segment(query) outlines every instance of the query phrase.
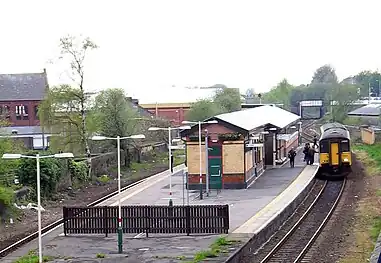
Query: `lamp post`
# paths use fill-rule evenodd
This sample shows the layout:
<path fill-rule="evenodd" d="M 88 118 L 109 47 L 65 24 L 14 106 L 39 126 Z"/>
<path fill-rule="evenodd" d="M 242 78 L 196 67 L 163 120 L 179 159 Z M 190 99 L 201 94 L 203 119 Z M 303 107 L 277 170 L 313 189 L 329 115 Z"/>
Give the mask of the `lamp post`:
<path fill-rule="evenodd" d="M 199 132 L 199 153 L 200 157 L 199 162 L 199 178 L 200 196 L 200 200 L 204 199 L 203 198 L 203 193 L 202 174 L 202 147 L 201 130 L 202 124 L 216 124 L 219 122 L 216 120 L 212 120 L 210 121 L 203 122 L 199 121 L 183 121 L 182 124 L 194 124 L 194 125 L 198 124 Z M 208 174 L 206 174 L 206 177 L 208 177 Z M 205 165 L 207 165 L 206 163 Z"/>
<path fill-rule="evenodd" d="M 172 162 L 172 154 L 171 149 L 172 151 L 172 146 L 171 131 L 174 130 L 184 130 L 191 129 L 191 127 L 189 126 L 182 126 L 178 127 L 151 127 L 147 130 L 152 131 L 157 131 L 161 130 L 168 131 L 168 153 L 169 165 L 170 177 L 170 181 L 169 185 L 170 189 L 169 196 L 170 194 L 169 201 L 169 206 L 173 206 L 172 195 L 172 175 L 173 171 Z"/>
<path fill-rule="evenodd" d="M 19 159 L 23 158 L 32 159 L 36 159 L 37 184 L 37 189 L 38 221 L 38 242 L 39 250 L 38 254 L 39 258 L 39 263 L 43 263 L 42 256 L 42 237 L 41 228 L 42 230 L 41 221 L 41 196 L 40 175 L 40 159 L 51 158 L 72 158 L 75 156 L 71 153 L 62 153 L 50 155 L 44 155 L 40 156 L 39 154 L 33 155 L 12 154 L 8 154 L 7 153 L 3 154 L 2 159 Z"/>
<path fill-rule="evenodd" d="M 276 157 L 277 153 L 276 144 L 276 134 L 277 128 L 269 128 L 270 132 L 271 130 L 273 134 L 273 168 L 277 167 L 276 166 Z"/>
<path fill-rule="evenodd" d="M 138 135 L 133 135 L 125 137 L 119 137 L 121 136 L 114 137 L 98 136 L 94 136 L 93 135 L 92 140 L 98 141 L 105 140 L 116 140 L 117 142 L 117 151 L 118 173 L 118 253 L 122 254 L 123 250 L 123 244 L 122 240 L 123 232 L 122 222 L 121 203 L 121 180 L 120 176 L 121 172 L 120 157 L 120 141 L 126 139 L 144 139 L 146 135 L 140 134 Z"/>

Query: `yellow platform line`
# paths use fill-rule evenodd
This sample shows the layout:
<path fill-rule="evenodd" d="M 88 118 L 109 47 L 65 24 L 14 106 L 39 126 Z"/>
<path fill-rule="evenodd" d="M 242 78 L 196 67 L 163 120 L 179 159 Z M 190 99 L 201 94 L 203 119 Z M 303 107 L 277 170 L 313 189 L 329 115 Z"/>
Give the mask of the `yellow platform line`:
<path fill-rule="evenodd" d="M 304 176 L 303 173 L 309 173 L 310 166 L 306 166 L 296 179 L 281 193 L 276 197 L 268 204 L 243 224 L 231 233 L 257 233 L 260 231 L 280 213 L 282 212 L 284 208 L 296 198 L 300 193 L 310 182 L 314 177 L 319 167 L 311 166 L 315 168 L 312 175 L 308 177 Z M 277 205 L 283 201 L 289 203 L 286 205 L 282 206 L 282 208 L 274 213 L 271 217 L 258 228 L 257 226 L 253 228 L 255 225 L 256 221 L 260 220 L 264 216 Z M 290 200 L 286 199 L 285 197 L 289 192 L 299 190 L 299 192 L 294 199 Z M 303 184 L 303 188 L 298 188 L 295 186 L 299 185 Z"/>

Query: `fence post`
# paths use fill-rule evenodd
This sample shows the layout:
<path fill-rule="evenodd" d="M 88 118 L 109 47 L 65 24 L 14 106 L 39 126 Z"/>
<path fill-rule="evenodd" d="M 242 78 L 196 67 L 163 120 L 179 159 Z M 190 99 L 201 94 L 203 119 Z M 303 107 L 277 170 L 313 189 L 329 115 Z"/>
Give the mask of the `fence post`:
<path fill-rule="evenodd" d="M 103 209 L 103 225 L 105 236 L 108 237 L 108 206 L 104 206 Z"/>
<path fill-rule="evenodd" d="M 229 205 L 225 205 L 224 208 L 224 215 L 225 213 L 224 220 L 224 232 L 227 234 L 228 233 L 230 220 L 229 219 Z"/>
<path fill-rule="evenodd" d="M 145 226 L 146 238 L 150 237 L 149 236 L 149 232 L 150 220 L 151 216 L 150 211 L 154 208 L 152 206 L 152 209 L 148 205 L 146 206 L 145 207 Z"/>
<path fill-rule="evenodd" d="M 63 224 L 64 230 L 64 236 L 67 236 L 67 207 L 63 207 L 63 220 L 64 226 Z"/>
<path fill-rule="evenodd" d="M 187 236 L 189 236 L 191 231 L 190 228 L 190 220 L 191 222 L 190 213 L 190 206 L 188 205 L 184 208 L 186 209 L 185 214 L 186 212 L 186 226 Z"/>

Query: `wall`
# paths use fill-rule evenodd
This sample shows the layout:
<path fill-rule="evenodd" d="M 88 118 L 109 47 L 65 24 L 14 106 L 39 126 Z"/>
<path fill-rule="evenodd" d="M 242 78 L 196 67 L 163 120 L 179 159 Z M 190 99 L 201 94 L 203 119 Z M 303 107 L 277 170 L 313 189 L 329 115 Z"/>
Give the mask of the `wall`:
<path fill-rule="evenodd" d="M 12 126 L 35 126 L 39 125 L 39 121 L 37 115 L 36 116 L 35 106 L 39 105 L 40 101 L 18 101 L 14 102 L 8 101 L 0 101 L 0 107 L 9 106 L 9 119 L 8 119 L 11 123 Z M 25 119 L 22 115 L 20 120 L 17 120 L 16 115 L 16 106 L 20 106 L 18 105 L 24 105 L 28 107 L 27 112 L 28 110 L 28 114 L 27 118 L 29 119 Z"/>
<path fill-rule="evenodd" d="M 150 113 L 154 114 L 158 118 L 163 118 L 168 120 L 171 121 L 172 125 L 181 125 L 181 122 L 185 120 L 187 112 L 189 111 L 189 108 L 184 108 L 178 107 L 180 108 L 146 108 Z"/>
<path fill-rule="evenodd" d="M 110 174 L 109 168 L 117 164 L 117 152 L 110 152 L 108 153 L 102 154 L 91 158 L 91 175 L 94 176 L 98 176 L 106 174 Z M 145 159 L 152 151 L 159 152 L 163 152 L 167 151 L 167 148 L 165 143 L 158 143 L 160 144 L 156 144 L 152 145 L 153 144 L 146 145 L 142 147 L 142 159 Z M 121 151 L 121 165 L 124 165 L 124 153 L 125 152 Z M 131 156 L 135 156 L 132 160 L 132 161 L 136 161 L 136 154 Z M 133 152 L 133 149 L 130 150 Z"/>
<path fill-rule="evenodd" d="M 243 188 L 245 181 L 245 164 L 244 145 L 244 141 L 224 141 L 222 147 L 223 155 L 222 159 L 223 165 L 222 173 L 223 177 L 223 185 L 229 188 Z M 231 183 L 230 187 L 226 186 Z M 232 186 L 236 184 L 236 187 Z M 241 187 L 237 186 L 241 184 Z"/>

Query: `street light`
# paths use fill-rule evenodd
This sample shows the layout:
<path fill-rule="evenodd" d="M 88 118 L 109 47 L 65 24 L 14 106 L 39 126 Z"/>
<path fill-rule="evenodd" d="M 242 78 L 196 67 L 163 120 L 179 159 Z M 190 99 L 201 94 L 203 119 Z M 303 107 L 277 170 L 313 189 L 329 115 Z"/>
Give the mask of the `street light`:
<path fill-rule="evenodd" d="M 2 159 L 19 159 L 23 158 L 32 159 L 36 159 L 37 185 L 38 218 L 38 237 L 39 253 L 38 251 L 39 259 L 39 263 L 43 263 L 42 256 L 42 235 L 41 228 L 42 230 L 41 219 L 41 200 L 40 171 L 40 159 L 51 158 L 72 158 L 75 156 L 71 153 L 62 153 L 50 155 L 46 155 L 40 156 L 39 154 L 33 155 L 12 154 L 8 154 L 7 153 L 3 154 Z"/>
<path fill-rule="evenodd" d="M 147 130 L 150 131 L 156 131 L 163 130 L 168 131 L 168 143 L 169 161 L 170 180 L 169 188 L 170 186 L 170 191 L 169 196 L 170 194 L 169 202 L 169 206 L 173 206 L 172 195 L 172 175 L 173 171 L 172 166 L 172 154 L 171 149 L 172 151 L 172 146 L 171 131 L 174 130 L 187 130 L 192 128 L 189 126 L 181 126 L 179 127 L 174 127 L 176 128 L 168 127 L 163 128 L 161 127 L 151 127 Z M 173 139 L 176 140 L 178 139 Z"/>
<path fill-rule="evenodd" d="M 98 141 L 105 140 L 116 140 L 117 142 L 117 152 L 118 172 L 118 252 L 121 253 L 123 252 L 122 236 L 123 234 L 122 222 L 121 203 L 121 180 L 120 176 L 121 172 L 120 159 L 120 141 L 126 139 L 144 139 L 146 135 L 140 134 L 137 135 L 133 135 L 125 137 L 119 137 L 121 136 L 114 137 L 98 136 L 94 136 L 93 135 L 92 140 Z"/>
<path fill-rule="evenodd" d="M 201 125 L 204 124 L 216 124 L 219 122 L 216 120 L 213 120 L 204 122 L 198 121 L 183 121 L 182 124 L 198 124 L 199 130 L 199 153 L 200 157 L 199 164 L 199 172 L 200 196 L 200 200 L 204 199 L 203 198 L 203 193 L 202 174 L 202 157 L 201 159 L 202 151 L 201 132 Z M 207 174 L 206 173 L 206 178 L 210 177 Z M 207 165 L 206 163 L 205 165 Z"/>

